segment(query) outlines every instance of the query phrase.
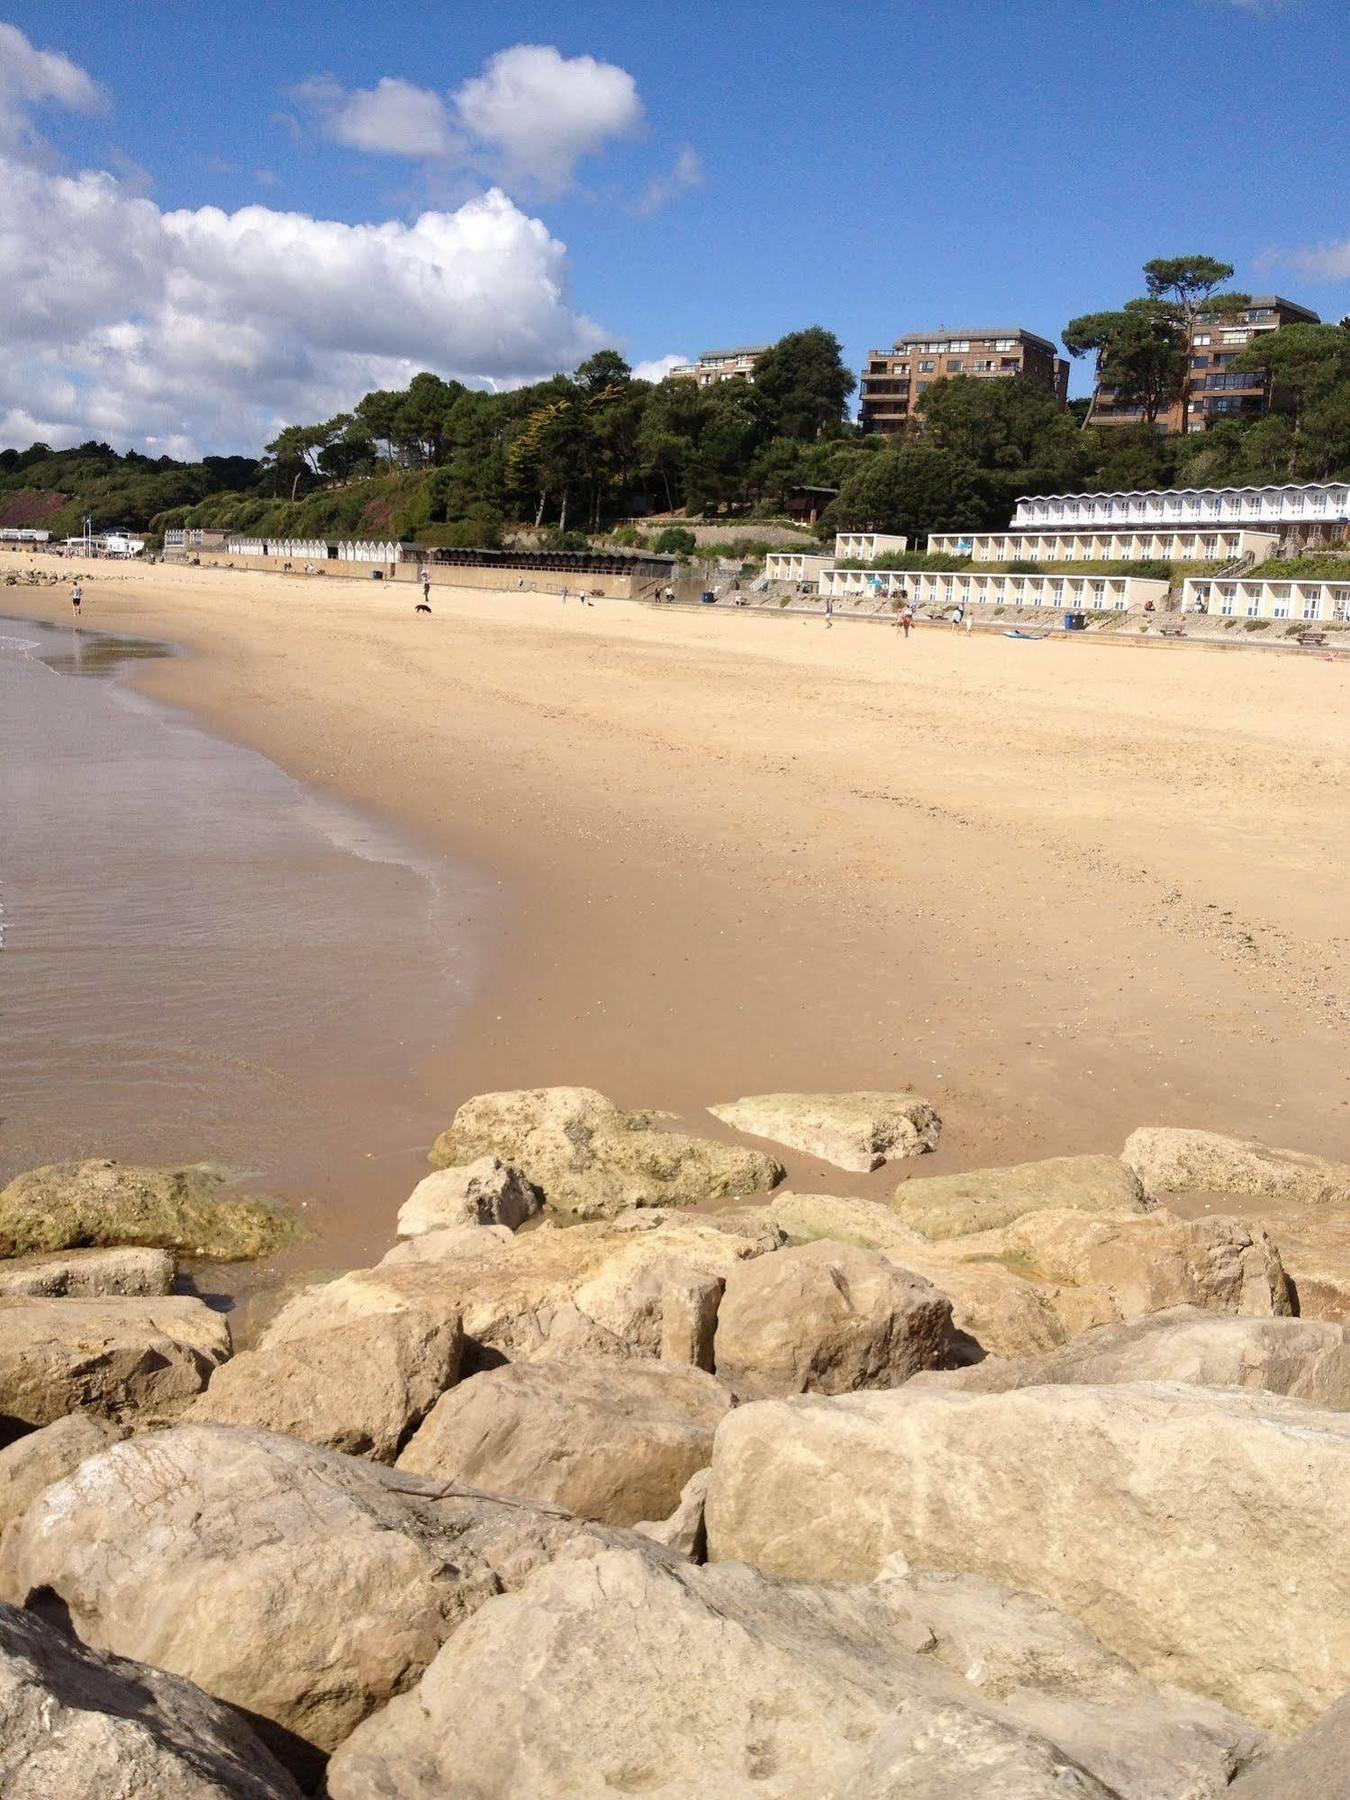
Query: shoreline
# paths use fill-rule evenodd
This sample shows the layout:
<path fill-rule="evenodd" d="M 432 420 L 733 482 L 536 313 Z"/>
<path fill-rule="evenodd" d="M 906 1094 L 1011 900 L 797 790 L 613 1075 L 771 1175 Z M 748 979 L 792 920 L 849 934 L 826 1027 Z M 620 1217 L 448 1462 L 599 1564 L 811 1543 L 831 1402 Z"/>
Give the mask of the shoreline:
<path fill-rule="evenodd" d="M 85 567 L 87 629 L 155 635 L 187 653 L 137 670 L 132 685 L 185 709 L 211 729 L 495 878 L 510 910 L 496 967 L 429 1068 L 449 1118 L 468 1095 L 499 1087 L 589 1084 L 625 1105 L 666 1107 L 703 1135 L 731 1137 L 702 1107 L 772 1088 L 914 1087 L 932 1097 L 948 1122 L 941 1150 L 905 1173 L 938 1173 L 1082 1150 L 1113 1150 L 1140 1123 L 1192 1124 L 1342 1154 L 1348 1137 L 1333 893 L 1350 844 L 1342 807 L 1349 714 L 1341 667 L 1307 659 L 1256 658 L 1217 679 L 1213 659 L 1159 658 L 1124 689 L 1087 646 L 1031 670 L 1001 638 L 916 634 L 906 663 L 856 634 L 740 634 L 722 618 L 619 601 L 563 609 L 553 597 L 437 587 L 433 620 L 415 620 L 405 593 L 265 574 Z M 883 1198 L 896 1178 L 847 1176 L 799 1157 L 790 1184 Z M 11 588 L 4 599 L 14 617 L 68 618 L 64 589 Z M 372 1243 L 388 1235 L 389 1219 L 371 1219 Z"/>

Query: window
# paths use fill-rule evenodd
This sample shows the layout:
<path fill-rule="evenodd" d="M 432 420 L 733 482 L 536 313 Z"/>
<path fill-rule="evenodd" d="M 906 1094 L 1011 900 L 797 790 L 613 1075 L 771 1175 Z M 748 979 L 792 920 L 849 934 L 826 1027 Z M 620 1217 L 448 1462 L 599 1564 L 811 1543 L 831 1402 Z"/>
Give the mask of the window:
<path fill-rule="evenodd" d="M 1247 311 L 1243 316 L 1248 323 L 1255 323 L 1269 320 L 1273 315 L 1271 309 L 1264 308 Z"/>
<path fill-rule="evenodd" d="M 949 358 L 947 362 L 947 374 L 959 374 L 963 368 L 963 361 L 959 358 Z"/>
<path fill-rule="evenodd" d="M 1014 338 L 1000 338 L 993 340 L 991 348 L 996 351 L 1006 351 L 1015 349 L 1018 341 Z"/>
<path fill-rule="evenodd" d="M 923 360 L 918 364 L 920 374 L 930 374 L 934 372 L 935 364 L 932 360 Z"/>
<path fill-rule="evenodd" d="M 1302 609 L 1302 619 L 1307 620 L 1317 620 L 1320 616 L 1320 599 L 1315 595 L 1304 592 L 1303 596 Z"/>
<path fill-rule="evenodd" d="M 1259 595 L 1249 592 L 1246 607 L 1246 615 L 1251 618 L 1257 617 L 1259 609 Z"/>
<path fill-rule="evenodd" d="M 1221 341 L 1225 344 L 1245 344 L 1249 339 L 1250 333 L 1243 331 L 1224 331 Z"/>
<path fill-rule="evenodd" d="M 971 346 L 969 340 L 952 340 L 945 347 L 949 353 L 958 352 L 968 352 Z"/>
<path fill-rule="evenodd" d="M 1272 616 L 1276 618 L 1287 618 L 1291 615 L 1290 592 L 1287 584 L 1276 585 L 1272 590 L 1273 596 Z"/>
<path fill-rule="evenodd" d="M 1193 337 L 1193 344 L 1197 347 L 1210 345 L 1212 340 L 1210 333 L 1196 333 Z"/>
<path fill-rule="evenodd" d="M 1204 355 L 1200 355 L 1191 357 L 1190 362 L 1191 370 L 1203 370 L 1208 366 L 1209 360 L 1208 356 Z"/>
<path fill-rule="evenodd" d="M 920 380 L 915 384 L 916 392 L 924 392 L 931 385 L 929 381 Z"/>
<path fill-rule="evenodd" d="M 1226 587 L 1222 590 L 1219 610 L 1222 615 L 1229 616 L 1234 615 L 1236 600 L 1235 590 Z"/>
<path fill-rule="evenodd" d="M 1227 367 L 1235 361 L 1236 357 L 1236 352 L 1231 352 L 1227 353 L 1216 353 L 1213 359 L 1214 367 Z"/>

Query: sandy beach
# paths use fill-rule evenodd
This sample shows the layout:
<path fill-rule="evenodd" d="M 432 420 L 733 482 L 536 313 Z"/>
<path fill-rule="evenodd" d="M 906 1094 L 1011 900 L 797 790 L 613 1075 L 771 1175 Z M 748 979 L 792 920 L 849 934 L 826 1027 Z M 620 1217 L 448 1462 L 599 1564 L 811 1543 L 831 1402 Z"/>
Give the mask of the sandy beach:
<path fill-rule="evenodd" d="M 1348 1142 L 1344 907 L 1350 852 L 1350 666 L 1317 658 L 959 636 L 930 625 L 907 641 L 875 625 L 657 609 L 613 600 L 585 609 L 552 596 L 437 588 L 433 618 L 414 617 L 412 587 L 166 566 L 127 569 L 85 568 L 85 628 L 164 637 L 191 654 L 141 668 L 135 681 L 311 783 L 384 815 L 499 882 L 503 950 L 481 993 L 434 1061 L 445 1117 L 477 1090 L 565 1082 L 592 1084 L 624 1103 L 662 1106 L 718 1134 L 702 1107 L 736 1095 L 782 1088 L 918 1087 L 938 1103 L 947 1131 L 924 1173 L 1081 1150 L 1114 1150 L 1140 1122 L 1200 1125 L 1343 1157 Z M 14 616 L 68 618 L 66 587 L 4 590 L 3 609 Z M 799 1167 L 791 1175 L 837 1191 L 883 1192 L 888 1182 Z"/>

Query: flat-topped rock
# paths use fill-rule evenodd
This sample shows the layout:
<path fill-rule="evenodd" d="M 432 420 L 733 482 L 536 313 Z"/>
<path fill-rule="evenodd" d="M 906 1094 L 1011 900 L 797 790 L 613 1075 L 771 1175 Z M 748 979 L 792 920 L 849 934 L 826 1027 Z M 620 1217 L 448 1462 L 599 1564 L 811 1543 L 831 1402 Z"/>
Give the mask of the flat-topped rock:
<path fill-rule="evenodd" d="M 161 1414 L 177 1412 L 203 1389 L 213 1369 L 229 1356 L 231 1345 L 227 1321 L 193 1296 L 43 1300 L 0 1301 L 0 1415 L 39 1427 L 86 1406 L 116 1417 L 138 1413 Z"/>
<path fill-rule="evenodd" d="M 516 1593 L 489 1601 L 441 1650 L 417 1687 L 360 1726 L 334 1756 L 327 1773 L 331 1800 L 438 1800 L 444 1795 L 725 1796 L 729 1800 L 817 1800 L 823 1796 L 941 1800 L 1099 1800 L 1221 1793 L 1230 1773 L 1264 1753 L 1264 1737 L 1233 1715 L 1175 1692 L 1160 1696 L 1065 1621 L 1057 1637 L 1051 1608 L 993 1622 L 994 1609 L 1022 1598 L 990 1590 L 983 1612 L 999 1643 L 986 1662 L 983 1643 L 959 1665 L 947 1654 L 960 1629 L 937 1634 L 900 1583 L 812 1586 L 769 1580 L 751 1567 L 665 1567 L 618 1546 L 586 1560 L 566 1559 L 535 1571 Z M 1054 1714 L 1053 1731 L 1029 1717 L 1039 1707 Z M 1022 1619 L 1029 1621 L 1020 1655 L 1013 1647 Z"/>
<path fill-rule="evenodd" d="M 152 1247 L 120 1246 L 94 1249 L 79 1249 L 24 1256 L 0 1263 L 0 1300 L 15 1298 L 47 1298 L 115 1296 L 160 1296 L 170 1294 L 176 1274 L 175 1259 L 168 1251 Z"/>
<path fill-rule="evenodd" d="M 464 1349 L 460 1315 L 451 1307 L 429 1311 L 411 1306 L 313 1332 L 265 1329 L 255 1350 L 243 1352 L 215 1372 L 206 1392 L 190 1407 L 188 1416 L 196 1420 L 257 1427 L 288 1433 L 309 1443 L 389 1463 L 440 1396 L 458 1379 Z"/>
<path fill-rule="evenodd" d="M 0 1193 L 0 1257 L 83 1246 L 144 1245 L 175 1251 L 185 1256 L 222 1261 L 250 1260 L 269 1254 L 300 1234 L 299 1222 L 272 1201 L 229 1193 L 219 1173 L 203 1167 L 162 1168 L 119 1164 L 106 1158 L 43 1166 L 16 1176 Z"/>
<path fill-rule="evenodd" d="M 1292 1313 L 1292 1296 L 1275 1244 L 1257 1222 L 1219 1217 L 1182 1221 L 1163 1208 L 1144 1214 L 1094 1215 L 1075 1210 L 1028 1214 L 999 1230 L 938 1242 L 919 1236 L 889 1209 L 869 1200 L 785 1193 L 743 1213 L 786 1233 L 794 1243 L 833 1238 L 879 1250 L 897 1265 L 925 1277 L 953 1300 L 953 1325 L 986 1352 L 1005 1357 L 1045 1354 L 1089 1329 L 1177 1305 L 1262 1316 Z"/>
<path fill-rule="evenodd" d="M 1350 1206 L 1350 1163 L 1332 1161 L 1295 1150 L 1269 1147 L 1257 1141 L 1202 1130 L 1167 1127 L 1142 1127 L 1129 1135 L 1121 1158 L 1137 1173 L 1149 1193 L 1163 1198 L 1169 1193 L 1208 1192 L 1335 1206 Z"/>
<path fill-rule="evenodd" d="M 1048 1355 L 1017 1360 L 990 1357 L 971 1367 L 922 1378 L 962 1392 L 998 1393 L 1031 1386 L 1156 1381 L 1220 1388 L 1246 1388 L 1285 1395 L 1338 1409 L 1350 1409 L 1350 1327 L 1336 1323 L 1284 1317 L 1258 1318 L 1213 1313 L 1184 1305 L 1090 1331 Z"/>
<path fill-rule="evenodd" d="M 455 1315 L 463 1319 L 466 1373 L 501 1362 L 580 1353 L 620 1357 L 660 1357 L 667 1309 L 684 1310 L 690 1285 L 723 1277 L 740 1262 L 777 1247 L 783 1239 L 768 1223 L 730 1234 L 696 1217 L 644 1209 L 614 1219 L 560 1227 L 548 1224 L 513 1237 L 500 1228 L 470 1228 L 441 1254 L 424 1261 L 392 1260 L 307 1289 L 290 1301 L 267 1330 L 268 1344 L 411 1309 L 429 1320 Z M 408 1241 L 412 1248 L 439 1234 Z"/>
<path fill-rule="evenodd" d="M 956 1175 L 915 1178 L 901 1183 L 894 1194 L 893 1207 L 906 1224 L 928 1239 L 947 1239 L 998 1228 L 1032 1211 L 1072 1209 L 1091 1213 L 1145 1212 L 1149 1207 L 1139 1177 L 1116 1156 L 1082 1155 L 1051 1158 L 1004 1168 L 979 1169 Z"/>
<path fill-rule="evenodd" d="M 739 1265 L 729 1273 L 718 1311 L 714 1344 L 714 1372 L 742 1398 L 806 1392 L 843 1393 L 866 1387 L 895 1387 L 921 1369 L 943 1368 L 955 1360 L 950 1299 L 923 1277 L 898 1267 L 878 1252 L 826 1240 L 776 1252 Z"/>
<path fill-rule="evenodd" d="M 710 1462 L 714 1429 L 730 1407 L 730 1394 L 711 1376 L 695 1368 L 653 1361 L 629 1362 L 582 1356 L 563 1360 L 510 1364 L 478 1373 L 439 1399 L 398 1460 L 398 1468 L 503 1494 L 560 1504 L 583 1518 L 625 1527 L 672 1513 L 688 1480 Z"/>
<path fill-rule="evenodd" d="M 783 1167 L 764 1153 L 656 1128 L 653 1113 L 625 1111 L 594 1090 L 572 1086 L 491 1093 L 472 1098 L 459 1107 L 451 1126 L 438 1137 L 428 1158 L 436 1168 L 462 1165 L 492 1154 L 520 1170 L 553 1210 L 599 1219 L 635 1207 L 692 1205 L 768 1191 L 783 1178 Z"/>
<path fill-rule="evenodd" d="M 743 1561 L 791 1579 L 830 1581 L 874 1578 L 897 1551 L 915 1568 L 975 1574 L 1036 1592 L 1078 1620 L 1149 1679 L 1182 1685 L 1279 1734 L 1295 1732 L 1340 1696 L 1350 1658 L 1350 1615 L 1345 1606 L 1346 1545 L 1350 1540 L 1350 1416 L 1278 1396 L 1154 1383 L 1101 1387 L 1033 1387 L 993 1396 L 939 1391 L 927 1384 L 874 1393 L 760 1402 L 735 1409 L 718 1427 L 705 1517 L 709 1559 Z"/>
<path fill-rule="evenodd" d="M 422 1180 L 398 1212 L 398 1231 L 402 1239 L 454 1227 L 500 1225 L 513 1230 L 539 1211 L 542 1201 L 537 1191 L 518 1170 L 495 1156 L 483 1156 L 470 1163 L 437 1170 Z"/>
<path fill-rule="evenodd" d="M 709 1107 L 708 1112 L 737 1130 L 813 1155 L 851 1172 L 870 1172 L 889 1160 L 920 1155 L 936 1148 L 941 1128 L 940 1117 L 930 1101 L 913 1092 L 859 1091 L 843 1093 L 780 1093 L 751 1096 Z"/>
<path fill-rule="evenodd" d="M 143 1664 L 93 1651 L 49 1626 L 32 1613 L 0 1605 L 0 1790 L 7 1800 L 300 1800 L 300 1790 L 236 1712 L 181 1678 Z"/>
<path fill-rule="evenodd" d="M 517 1586 L 535 1564 L 571 1547 L 608 1542 L 601 1531 L 557 1510 L 481 1496 L 264 1431 L 194 1423 L 134 1437 L 93 1458 L 38 1498 L 0 1546 L 0 1599 L 21 1605 L 35 1596 L 64 1609 L 84 1643 L 182 1675 L 211 1694 L 282 1730 L 268 1739 L 289 1767 L 303 1766 L 291 1739 L 330 1752 L 362 1718 L 414 1683 L 441 1644 L 486 1598 Z"/>

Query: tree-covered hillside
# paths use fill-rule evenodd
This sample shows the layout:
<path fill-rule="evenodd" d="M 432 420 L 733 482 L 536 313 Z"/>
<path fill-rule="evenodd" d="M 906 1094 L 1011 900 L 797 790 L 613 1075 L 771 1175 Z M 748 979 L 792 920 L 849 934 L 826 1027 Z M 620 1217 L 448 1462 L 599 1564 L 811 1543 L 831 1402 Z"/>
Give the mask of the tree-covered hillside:
<path fill-rule="evenodd" d="M 635 515 L 675 512 L 748 521 L 781 516 L 798 484 L 839 490 L 820 529 L 874 528 L 919 537 L 933 530 L 1001 527 L 1021 493 L 1321 479 L 1350 473 L 1350 330 L 1343 326 L 1286 327 L 1244 350 L 1243 361 L 1263 359 L 1280 385 L 1281 409 L 1265 418 L 1228 420 L 1189 436 L 1161 437 L 1145 424 L 1084 427 L 1080 408 L 1063 409 L 1033 382 L 965 377 L 936 381 L 921 398 L 920 417 L 899 440 L 863 434 L 845 415 L 853 383 L 834 336 L 816 327 L 788 335 L 762 357 L 753 383 L 735 379 L 703 389 L 690 380 L 644 383 L 614 350 L 598 352 L 573 372 L 507 393 L 489 393 L 422 372 L 403 390 L 369 392 L 350 412 L 281 430 L 261 459 L 209 457 L 194 465 L 113 452 L 105 445 L 0 452 L 0 523 L 45 525 L 58 534 L 76 532 L 85 513 L 99 526 L 216 526 L 262 536 L 413 538 L 430 543 L 492 546 L 514 528 L 596 535 Z"/>
<path fill-rule="evenodd" d="M 257 480 L 260 465 L 256 459 L 241 456 L 209 457 L 189 465 L 166 457 L 153 459 L 131 451 L 120 455 L 108 445 L 92 441 L 70 450 L 55 451 L 40 443 L 26 450 L 0 449 L 0 526 L 33 526 L 49 530 L 55 538 L 78 535 L 87 516 L 96 531 L 120 525 L 143 531 L 166 508 L 189 506 L 212 494 L 248 487 Z"/>

